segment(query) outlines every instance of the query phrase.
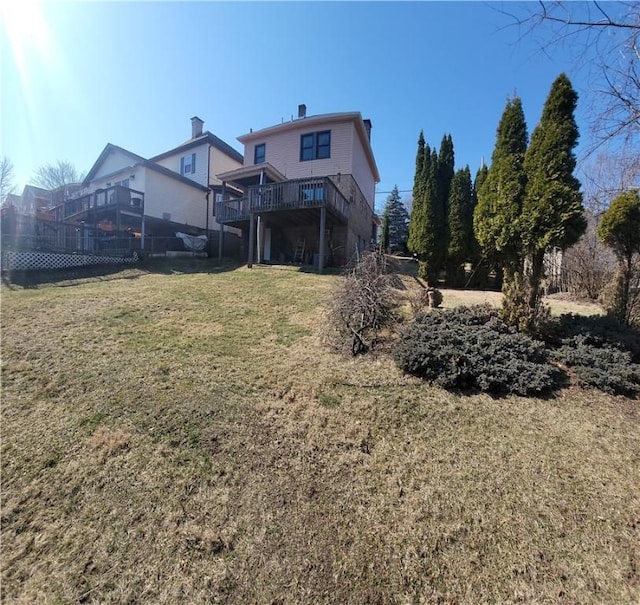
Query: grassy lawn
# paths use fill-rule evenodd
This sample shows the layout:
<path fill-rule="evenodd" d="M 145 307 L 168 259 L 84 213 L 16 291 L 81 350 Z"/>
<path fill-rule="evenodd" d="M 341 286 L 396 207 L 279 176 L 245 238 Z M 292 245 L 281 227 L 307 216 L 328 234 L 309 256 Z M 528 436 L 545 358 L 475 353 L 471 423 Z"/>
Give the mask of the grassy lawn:
<path fill-rule="evenodd" d="M 567 390 L 548 400 L 454 395 L 402 375 L 385 355 L 354 360 L 338 356 L 320 344 L 325 327 L 322 306 L 337 278 L 275 269 L 212 271 L 199 271 L 128 269 L 105 276 L 2 290 L 2 601 L 9 603 L 508 603 L 640 603 L 640 416 L 637 402 L 592 391 Z M 445 306 L 469 301 L 472 295 L 445 291 Z M 555 301 L 557 310 L 568 311 L 569 302 Z"/>

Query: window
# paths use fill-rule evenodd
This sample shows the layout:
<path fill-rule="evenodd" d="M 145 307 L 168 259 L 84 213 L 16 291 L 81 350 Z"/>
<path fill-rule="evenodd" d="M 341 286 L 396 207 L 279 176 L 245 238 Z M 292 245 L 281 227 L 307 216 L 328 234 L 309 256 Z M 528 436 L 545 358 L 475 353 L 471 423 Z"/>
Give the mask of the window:
<path fill-rule="evenodd" d="M 254 151 L 254 164 L 260 164 L 265 162 L 266 144 L 262 143 L 255 146 Z"/>
<path fill-rule="evenodd" d="M 331 131 L 321 131 L 321 132 L 305 134 L 301 136 L 301 140 L 300 161 L 305 161 L 317 159 L 325 159 L 330 157 Z"/>
<path fill-rule="evenodd" d="M 196 154 L 192 153 L 191 155 L 181 157 L 180 174 L 184 175 L 189 174 L 194 174 L 196 169 Z"/>
<path fill-rule="evenodd" d="M 214 202 L 212 205 L 212 215 L 216 217 L 216 205 L 223 202 L 223 197 L 222 193 L 216 192 L 214 198 Z"/>

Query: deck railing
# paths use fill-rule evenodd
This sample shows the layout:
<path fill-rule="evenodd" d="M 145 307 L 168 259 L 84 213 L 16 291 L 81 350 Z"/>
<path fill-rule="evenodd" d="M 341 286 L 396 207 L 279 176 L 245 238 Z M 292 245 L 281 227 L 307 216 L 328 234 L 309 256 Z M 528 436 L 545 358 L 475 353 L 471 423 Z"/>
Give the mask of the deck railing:
<path fill-rule="evenodd" d="M 272 183 L 250 187 L 242 198 L 217 202 L 216 207 L 216 219 L 222 223 L 239 222 L 249 220 L 251 212 L 264 212 L 326 207 L 333 209 L 342 219 L 347 220 L 349 215 L 349 203 L 330 178 L 326 177 L 307 179 L 297 179 L 276 183 Z"/>
<path fill-rule="evenodd" d="M 91 210 L 112 208 L 119 207 L 133 213 L 142 215 L 144 207 L 144 193 L 140 191 L 135 190 L 119 185 L 108 187 L 108 188 L 96 190 L 95 192 L 80 197 L 67 200 L 61 205 L 54 209 L 55 217 L 57 221 L 62 221 L 76 215 L 87 213 Z"/>

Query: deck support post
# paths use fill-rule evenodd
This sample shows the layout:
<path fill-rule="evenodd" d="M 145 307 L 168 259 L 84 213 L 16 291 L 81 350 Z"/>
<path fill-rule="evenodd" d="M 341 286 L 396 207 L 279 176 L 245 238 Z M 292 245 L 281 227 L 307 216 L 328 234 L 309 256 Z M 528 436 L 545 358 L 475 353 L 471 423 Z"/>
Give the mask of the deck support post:
<path fill-rule="evenodd" d="M 254 247 L 256 234 L 255 231 L 255 220 L 253 212 L 250 212 L 249 225 L 249 231 L 248 260 L 247 267 L 252 268 L 254 257 Z"/>
<path fill-rule="evenodd" d="M 219 263 L 222 263 L 223 255 L 224 226 L 220 216 L 216 215 L 216 219 L 219 224 L 219 230 L 218 253 L 218 259 Z M 222 181 L 222 192 L 221 194 L 223 205 L 226 197 L 226 181 Z M 214 196 L 214 209 L 216 202 Z"/>
<path fill-rule="evenodd" d="M 145 212 L 144 197 L 144 193 L 142 194 L 141 211 L 142 214 L 141 219 L 141 250 L 144 251 L 145 247 Z"/>
<path fill-rule="evenodd" d="M 262 215 L 258 214 L 257 219 L 257 263 L 260 264 L 262 263 L 262 223 L 261 216 Z"/>
<path fill-rule="evenodd" d="M 319 275 L 323 273 L 325 252 L 325 242 L 326 220 L 326 207 L 323 205 L 320 210 L 320 222 L 319 245 L 318 271 Z"/>

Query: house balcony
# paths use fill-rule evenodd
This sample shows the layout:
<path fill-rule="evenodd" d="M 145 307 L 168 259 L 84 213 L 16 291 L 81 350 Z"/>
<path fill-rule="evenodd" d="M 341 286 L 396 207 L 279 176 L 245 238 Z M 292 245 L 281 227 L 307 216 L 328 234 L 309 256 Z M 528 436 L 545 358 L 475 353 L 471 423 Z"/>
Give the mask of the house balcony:
<path fill-rule="evenodd" d="M 117 210 L 120 214 L 141 217 L 144 211 L 144 193 L 119 185 L 97 190 L 90 194 L 68 200 L 54 209 L 55 219 L 60 222 L 67 221 L 93 220 Z"/>
<path fill-rule="evenodd" d="M 277 212 L 285 213 L 290 217 L 307 212 L 325 208 L 332 217 L 342 223 L 348 222 L 349 212 L 349 202 L 329 177 L 320 177 L 308 179 L 298 179 L 252 186 L 247 188 L 245 196 L 238 199 L 226 200 L 216 203 L 216 218 L 219 223 L 232 226 L 242 227 L 250 220 L 252 215 Z"/>

